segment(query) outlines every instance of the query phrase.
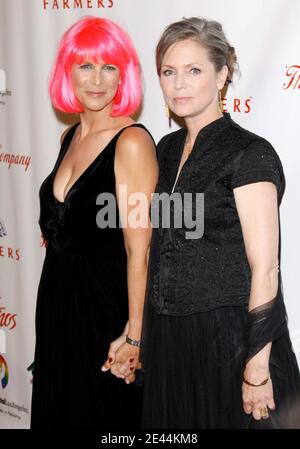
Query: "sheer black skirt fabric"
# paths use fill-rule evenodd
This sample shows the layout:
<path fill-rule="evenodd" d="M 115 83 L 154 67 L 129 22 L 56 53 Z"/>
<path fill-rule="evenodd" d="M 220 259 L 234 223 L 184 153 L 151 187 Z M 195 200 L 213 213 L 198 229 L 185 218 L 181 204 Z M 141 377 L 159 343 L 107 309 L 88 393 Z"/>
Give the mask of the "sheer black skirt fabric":
<path fill-rule="evenodd" d="M 278 287 L 276 296 L 270 301 L 264 303 L 248 312 L 247 335 L 247 346 L 246 363 L 266 345 L 270 342 L 273 342 L 280 338 L 288 330 L 287 323 L 287 315 L 282 293 L 282 289 L 281 276 L 279 271 L 278 276 Z"/>
<path fill-rule="evenodd" d="M 293 351 L 287 327 L 273 343 L 270 359 L 270 371 L 273 384 L 276 411 L 271 412 L 272 420 L 254 422 L 249 415 L 244 414 L 242 403 L 242 378 L 246 360 L 249 355 L 249 314 L 246 306 L 218 308 L 207 312 L 185 316 L 169 316 L 156 314 L 149 300 L 145 306 L 144 324 L 148 334 L 144 335 L 145 347 L 142 356 L 144 371 L 144 395 L 142 421 L 142 428 L 183 428 L 190 429 L 213 428 L 233 428 L 276 427 L 295 427 L 300 426 L 298 414 L 300 385 L 299 371 L 295 355 Z"/>

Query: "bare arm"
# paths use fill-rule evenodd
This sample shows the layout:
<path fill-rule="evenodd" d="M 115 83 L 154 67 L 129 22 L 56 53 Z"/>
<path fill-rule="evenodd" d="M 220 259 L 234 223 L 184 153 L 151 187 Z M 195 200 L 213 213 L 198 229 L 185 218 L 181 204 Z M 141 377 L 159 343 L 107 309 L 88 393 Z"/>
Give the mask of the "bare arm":
<path fill-rule="evenodd" d="M 149 208 L 151 201 L 151 195 L 154 191 L 157 180 L 158 173 L 158 169 L 154 144 L 147 132 L 143 129 L 134 127 L 124 131 L 118 142 L 116 151 L 115 164 L 116 186 L 117 197 L 122 224 L 127 222 L 127 227 L 123 228 L 124 239 L 127 256 L 127 269 L 129 312 L 128 335 L 134 339 L 140 339 L 141 335 L 141 328 L 146 282 L 149 250 L 151 235 L 151 224 L 149 218 Z M 145 209 L 140 209 L 143 214 L 143 219 L 139 220 L 141 217 L 133 212 L 141 205 L 141 197 L 133 198 L 134 204 L 128 205 L 127 209 L 120 203 L 119 186 L 127 186 L 128 197 L 133 194 L 143 195 L 145 202 Z M 134 227 L 140 224 L 146 227 Z"/>
<path fill-rule="evenodd" d="M 278 284 L 278 256 L 279 234 L 277 191 L 275 185 L 270 182 L 258 182 L 233 189 L 243 234 L 247 257 L 251 271 L 251 289 L 249 303 L 249 311 L 271 300 L 276 296 Z M 245 378 L 252 383 L 260 383 L 269 376 L 269 359 L 272 343 L 270 342 L 247 363 L 244 374 Z M 271 382 L 265 386 L 257 388 L 255 387 L 243 386 L 246 397 L 245 411 L 247 412 L 251 409 L 255 414 L 259 404 L 267 402 L 271 409 L 274 403 Z"/>
<path fill-rule="evenodd" d="M 116 191 L 121 221 L 123 225 L 124 242 L 127 254 L 127 277 L 129 320 L 127 324 L 127 335 L 134 340 L 140 340 L 141 334 L 144 300 L 146 285 L 149 251 L 151 235 L 151 225 L 149 217 L 149 209 L 151 202 L 151 196 L 154 191 L 158 176 L 158 167 L 154 143 L 146 131 L 140 128 L 129 128 L 124 131 L 117 144 L 115 161 Z M 124 378 L 129 375 L 129 370 L 139 367 L 139 348 L 125 343 L 123 338 L 123 342 L 114 352 L 114 348 L 110 348 L 111 362 L 107 361 L 102 368 L 103 372 L 109 368 L 115 376 Z M 132 375 L 126 378 L 127 383 L 134 380 L 133 370 Z M 127 195 L 120 193 L 120 189 L 127 188 Z M 128 200 L 133 194 L 137 197 L 131 197 L 132 202 L 128 205 Z"/>

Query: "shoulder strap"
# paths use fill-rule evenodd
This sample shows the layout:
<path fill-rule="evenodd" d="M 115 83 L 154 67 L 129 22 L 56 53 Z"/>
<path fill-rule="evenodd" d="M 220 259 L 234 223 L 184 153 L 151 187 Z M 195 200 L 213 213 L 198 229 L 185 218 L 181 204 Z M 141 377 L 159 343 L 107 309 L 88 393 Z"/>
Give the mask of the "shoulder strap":
<path fill-rule="evenodd" d="M 118 139 L 122 133 L 122 132 L 128 128 L 133 127 L 138 127 L 142 128 L 148 133 L 152 140 L 155 146 L 157 146 L 156 145 L 155 141 L 153 137 L 147 128 L 142 124 L 138 123 L 134 123 L 134 124 L 129 125 L 123 128 L 115 135 L 115 139 Z"/>
<path fill-rule="evenodd" d="M 65 144 L 69 142 L 73 136 L 76 129 L 80 122 L 77 122 L 71 126 L 64 132 L 62 141 L 61 146 L 61 150 L 65 145 Z"/>
<path fill-rule="evenodd" d="M 73 125 L 66 131 L 62 141 L 60 149 L 57 160 L 58 161 L 65 152 L 69 145 L 72 138 L 74 134 L 76 129 L 80 122 L 78 122 Z"/>

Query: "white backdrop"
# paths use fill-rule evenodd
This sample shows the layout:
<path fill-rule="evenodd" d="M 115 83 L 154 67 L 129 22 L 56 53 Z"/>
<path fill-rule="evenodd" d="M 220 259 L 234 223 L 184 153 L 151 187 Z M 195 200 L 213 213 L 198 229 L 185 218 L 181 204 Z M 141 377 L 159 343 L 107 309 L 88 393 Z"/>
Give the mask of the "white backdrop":
<path fill-rule="evenodd" d="M 76 121 L 75 117 L 67 118 L 55 113 L 51 106 L 47 91 L 47 80 L 58 42 L 63 32 L 81 16 L 90 15 L 109 18 L 117 22 L 129 32 L 139 53 L 144 75 L 145 94 L 144 107 L 139 120 L 149 128 L 156 140 L 177 127 L 173 122 L 171 130 L 164 114 L 164 105 L 155 70 L 154 51 L 157 40 L 166 25 L 185 16 L 202 16 L 220 21 L 232 45 L 236 48 L 241 74 L 227 94 L 227 109 L 237 123 L 269 139 L 281 158 L 285 170 L 287 185 L 281 208 L 282 240 L 282 269 L 285 299 L 289 316 L 289 325 L 296 354 L 300 360 L 300 309 L 298 288 L 299 266 L 299 205 L 298 194 L 300 186 L 299 124 L 300 88 L 299 24 L 300 20 L 300 0 L 153 0 L 0 0 L 0 353 L 0 428 L 25 428 L 30 425 L 31 375 L 25 369 L 33 361 L 34 341 L 34 322 L 36 295 L 44 254 L 38 222 L 39 214 L 38 191 L 41 183 L 51 170 L 58 153 L 60 135 L 70 121 Z"/>

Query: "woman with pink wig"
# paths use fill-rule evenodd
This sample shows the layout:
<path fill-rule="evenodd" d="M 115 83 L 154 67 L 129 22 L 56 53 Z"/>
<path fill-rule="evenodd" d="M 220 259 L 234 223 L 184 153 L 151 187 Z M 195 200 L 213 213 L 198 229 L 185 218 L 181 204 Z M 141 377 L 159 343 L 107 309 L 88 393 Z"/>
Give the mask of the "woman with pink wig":
<path fill-rule="evenodd" d="M 132 226 L 127 219 L 134 206 L 121 207 L 119 189 L 125 186 L 128 195 L 134 192 L 141 192 L 149 201 L 157 180 L 157 164 L 154 141 L 143 125 L 135 123 L 131 117 L 139 108 L 142 96 L 138 56 L 129 37 L 121 28 L 110 20 L 93 17 L 85 17 L 76 22 L 62 37 L 50 79 L 49 90 L 54 107 L 66 113 L 79 114 L 80 120 L 63 133 L 59 155 L 53 169 L 40 188 L 40 227 L 48 244 L 38 291 L 36 318 L 36 343 L 34 367 L 31 428 L 138 428 L 140 415 L 140 389 L 132 382 L 139 360 L 141 325 L 146 279 L 151 226 Z M 106 211 L 107 204 L 102 195 L 115 200 L 114 221 L 105 222 L 105 210 L 111 217 L 112 207 Z"/>

